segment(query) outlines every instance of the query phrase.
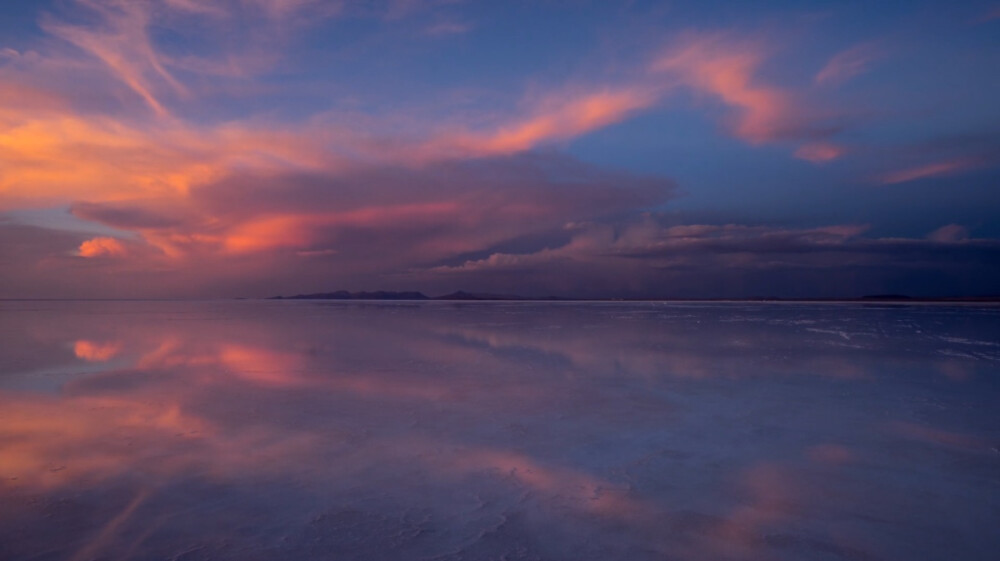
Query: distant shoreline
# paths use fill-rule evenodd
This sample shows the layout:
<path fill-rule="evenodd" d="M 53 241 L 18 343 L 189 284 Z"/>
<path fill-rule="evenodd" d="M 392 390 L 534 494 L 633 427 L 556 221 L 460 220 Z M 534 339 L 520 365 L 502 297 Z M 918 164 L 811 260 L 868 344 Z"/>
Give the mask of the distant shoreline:
<path fill-rule="evenodd" d="M 640 298 L 608 297 L 582 298 L 558 296 L 532 297 L 504 294 L 472 293 L 461 291 L 439 296 L 428 296 L 420 292 L 410 291 L 405 292 L 375 291 L 350 292 L 342 290 L 337 292 L 323 293 L 300 294 L 292 296 L 272 296 L 266 300 L 370 301 L 424 301 L 475 302 L 617 302 L 718 303 L 839 303 L 884 304 L 959 303 L 972 303 L 981 304 L 1000 303 L 1000 296 L 950 297 L 912 297 L 904 295 L 869 295 L 851 298 L 810 297 L 798 298 L 762 297 L 730 298 L 726 297 L 708 298 Z"/>
<path fill-rule="evenodd" d="M 154 298 L 0 298 L 0 303 L 7 302 L 145 302 L 168 303 L 202 302 L 282 302 L 367 303 L 462 303 L 589 304 L 623 304 L 636 303 L 689 304 L 766 304 L 783 305 L 806 304 L 843 304 L 894 307 L 932 305 L 1000 306 L 1000 298 L 995 297 L 915 298 L 904 300 L 885 300 L 854 298 L 649 298 L 535 298 L 526 297 L 515 299 L 450 299 L 441 297 L 418 299 L 353 298 L 349 299 L 328 298 L 258 297 L 220 297 L 216 298 L 178 298 L 174 299 Z"/>
<path fill-rule="evenodd" d="M 633 298 L 619 297 L 594 297 L 590 298 L 558 296 L 534 297 L 506 294 L 472 293 L 461 291 L 439 296 L 430 296 L 414 291 L 363 291 L 359 292 L 338 291 L 329 293 L 300 294 L 292 296 L 248 297 L 168 298 L 0 298 L 0 302 L 171 302 L 248 301 L 308 301 L 341 302 L 495 302 L 556 303 L 682 303 L 785 304 L 862 304 L 885 305 L 954 304 L 1000 304 L 1000 296 L 913 297 L 902 295 L 870 295 L 848 298 L 824 297 L 716 297 L 694 298 L 668 297 Z"/>

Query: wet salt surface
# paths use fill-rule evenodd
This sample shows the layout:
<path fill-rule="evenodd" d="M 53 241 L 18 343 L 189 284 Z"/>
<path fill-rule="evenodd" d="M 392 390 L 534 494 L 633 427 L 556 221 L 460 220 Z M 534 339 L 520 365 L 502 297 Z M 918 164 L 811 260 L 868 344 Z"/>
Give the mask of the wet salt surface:
<path fill-rule="evenodd" d="M 180 560 L 357 559 L 516 560 L 777 559 L 781 560 L 996 559 L 1000 536 L 1000 307 L 613 303 L 245 302 L 0 302 L 0 560 L 176 559 Z"/>

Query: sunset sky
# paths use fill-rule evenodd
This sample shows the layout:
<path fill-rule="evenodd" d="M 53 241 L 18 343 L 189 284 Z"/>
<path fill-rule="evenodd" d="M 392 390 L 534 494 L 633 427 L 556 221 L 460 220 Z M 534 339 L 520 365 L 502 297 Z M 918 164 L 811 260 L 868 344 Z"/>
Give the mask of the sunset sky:
<path fill-rule="evenodd" d="M 5 3 L 0 12 L 0 298 L 252 297 L 336 290 L 420 290 L 432 295 L 460 290 L 541 295 L 632 297 L 856 296 L 879 293 L 962 297 L 1000 292 L 1000 2 L 603 1 L 343 0 L 58 0 Z"/>

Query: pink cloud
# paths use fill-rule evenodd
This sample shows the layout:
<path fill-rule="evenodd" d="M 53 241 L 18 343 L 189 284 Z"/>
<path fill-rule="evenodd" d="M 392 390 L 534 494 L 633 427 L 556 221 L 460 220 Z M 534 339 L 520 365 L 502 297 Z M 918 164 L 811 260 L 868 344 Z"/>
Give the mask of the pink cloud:
<path fill-rule="evenodd" d="M 692 35 L 661 55 L 651 67 L 654 72 L 668 73 L 685 85 L 718 98 L 727 105 L 736 109 L 736 113 L 731 120 L 731 127 L 734 135 L 755 145 L 782 136 L 789 123 L 792 100 L 789 93 L 779 88 L 758 83 L 754 77 L 765 56 L 764 48 L 758 43 L 751 41 L 737 41 L 723 34 Z"/>
<path fill-rule="evenodd" d="M 807 140 L 795 152 L 796 157 L 816 163 L 823 163 L 840 157 L 845 151 L 842 147 L 819 139 L 829 136 L 830 132 L 818 124 L 824 119 L 821 113 L 807 108 L 800 93 L 768 83 L 760 77 L 760 69 L 772 56 L 764 40 L 733 37 L 723 33 L 691 33 L 661 53 L 650 66 L 650 74 L 660 80 L 661 94 L 677 86 L 682 86 L 720 101 L 730 110 L 725 119 L 730 132 L 738 138 L 754 145 L 770 142 Z"/>
<path fill-rule="evenodd" d="M 899 170 L 883 174 L 877 178 L 878 182 L 885 185 L 902 183 L 932 177 L 962 172 L 975 168 L 980 162 L 966 158 L 959 158 Z"/>
<path fill-rule="evenodd" d="M 813 163 L 823 163 L 831 161 L 838 158 L 844 154 L 846 150 L 842 147 L 828 142 L 814 142 L 801 145 L 794 153 L 795 157 L 809 161 Z"/>

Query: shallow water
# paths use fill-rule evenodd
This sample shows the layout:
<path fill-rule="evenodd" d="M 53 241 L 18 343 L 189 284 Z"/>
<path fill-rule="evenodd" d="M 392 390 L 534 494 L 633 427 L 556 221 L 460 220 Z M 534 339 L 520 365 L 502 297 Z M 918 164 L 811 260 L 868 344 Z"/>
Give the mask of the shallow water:
<path fill-rule="evenodd" d="M 735 559 L 824 560 L 935 559 L 994 560 L 1000 545 L 1000 307 L 767 304 L 338 302 L 0 302 L 0 559 L 215 559 L 558 560 Z"/>

